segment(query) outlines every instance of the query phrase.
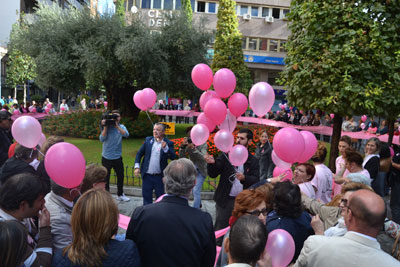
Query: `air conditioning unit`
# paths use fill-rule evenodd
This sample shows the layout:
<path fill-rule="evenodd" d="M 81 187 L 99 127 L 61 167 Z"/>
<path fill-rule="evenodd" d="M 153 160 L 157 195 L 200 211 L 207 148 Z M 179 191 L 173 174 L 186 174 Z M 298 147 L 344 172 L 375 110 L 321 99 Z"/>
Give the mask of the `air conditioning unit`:
<path fill-rule="evenodd" d="M 247 21 L 251 20 L 251 15 L 249 14 L 244 14 L 243 17 L 243 19 Z"/>
<path fill-rule="evenodd" d="M 273 23 L 274 21 L 274 17 L 270 16 L 266 16 L 268 17 L 265 17 L 265 21 L 268 23 Z"/>

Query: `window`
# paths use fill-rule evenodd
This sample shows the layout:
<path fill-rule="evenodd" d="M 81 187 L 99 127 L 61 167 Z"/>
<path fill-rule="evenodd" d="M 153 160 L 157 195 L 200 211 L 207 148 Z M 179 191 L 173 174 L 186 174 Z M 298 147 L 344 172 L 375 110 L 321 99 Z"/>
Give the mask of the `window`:
<path fill-rule="evenodd" d="M 200 12 L 205 12 L 206 2 L 204 2 L 198 1 L 197 4 L 197 10 L 195 11 Z"/>
<path fill-rule="evenodd" d="M 283 52 L 281 53 L 287 52 L 284 46 L 286 43 L 286 41 L 281 40 L 280 43 L 280 47 L 279 52 Z"/>
<path fill-rule="evenodd" d="M 209 2 L 208 5 L 208 13 L 215 13 L 217 12 L 216 3 L 214 2 Z"/>
<path fill-rule="evenodd" d="M 240 15 L 242 16 L 246 14 L 248 14 L 248 6 L 240 6 Z"/>
<path fill-rule="evenodd" d="M 266 17 L 270 16 L 270 8 L 266 7 L 262 7 L 262 17 Z"/>
<path fill-rule="evenodd" d="M 274 85 L 278 85 L 276 81 L 277 79 L 278 77 L 279 79 L 279 72 L 275 71 L 272 71 L 268 72 L 268 83 L 273 86 Z"/>
<path fill-rule="evenodd" d="M 257 50 L 257 45 L 258 39 L 256 38 L 249 38 L 248 47 L 249 50 Z"/>
<path fill-rule="evenodd" d="M 141 8 L 145 8 L 150 9 L 151 5 L 151 0 L 142 0 L 142 4 Z"/>
<path fill-rule="evenodd" d="M 242 49 L 246 49 L 247 47 L 247 38 L 245 37 L 243 38 L 242 39 Z"/>
<path fill-rule="evenodd" d="M 153 7 L 151 8 L 156 9 L 161 9 L 161 4 L 162 0 L 153 0 Z"/>
<path fill-rule="evenodd" d="M 278 8 L 273 8 L 272 11 L 272 15 L 275 19 L 279 19 L 280 17 L 280 9 Z"/>
<path fill-rule="evenodd" d="M 251 9 L 251 16 L 254 17 L 258 17 L 258 13 L 259 9 L 260 8 L 252 6 Z"/>
<path fill-rule="evenodd" d="M 163 9 L 166 10 L 173 10 L 173 0 L 164 0 L 164 5 Z"/>
<path fill-rule="evenodd" d="M 268 47 L 268 39 L 259 39 L 259 50 L 267 51 Z"/>
<path fill-rule="evenodd" d="M 277 40 L 271 40 L 270 38 L 269 43 L 269 51 L 272 52 L 277 52 L 278 50 L 278 45 L 279 41 Z"/>
<path fill-rule="evenodd" d="M 283 16 L 281 17 L 285 18 L 286 18 L 286 17 L 290 10 L 288 9 L 284 9 L 282 10 L 282 14 Z"/>
<path fill-rule="evenodd" d="M 176 0 L 175 3 L 175 10 L 181 10 L 181 1 L 180 0 Z M 193 10 L 193 6 L 192 4 L 192 8 Z"/>

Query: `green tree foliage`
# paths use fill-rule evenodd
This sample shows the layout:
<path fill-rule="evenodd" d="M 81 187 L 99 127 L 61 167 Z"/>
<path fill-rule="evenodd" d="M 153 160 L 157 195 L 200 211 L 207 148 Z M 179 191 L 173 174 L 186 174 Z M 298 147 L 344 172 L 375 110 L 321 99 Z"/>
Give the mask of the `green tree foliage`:
<path fill-rule="evenodd" d="M 29 80 L 33 80 L 36 76 L 36 66 L 31 57 L 17 49 L 12 49 L 9 53 L 9 60 L 7 63 L 7 83 L 14 88 L 18 85 L 23 85 Z"/>
<path fill-rule="evenodd" d="M 134 16 L 125 27 L 118 16 L 107 15 L 91 17 L 89 10 L 63 10 L 54 5 L 50 7 L 41 4 L 36 14 L 36 21 L 27 29 L 20 29 L 17 35 L 11 39 L 11 45 L 30 55 L 38 67 L 37 84 L 43 88 L 53 87 L 62 91 L 80 91 L 89 88 L 105 87 L 110 109 L 119 108 L 125 116 L 136 117 L 139 110 L 134 106 L 132 98 L 135 91 L 146 87 L 150 87 L 157 91 L 165 90 L 169 92 L 186 92 L 188 96 L 192 96 L 193 85 L 189 84 L 191 70 L 196 63 L 202 62 L 206 53 L 206 46 L 210 39 L 210 35 L 182 22 L 185 17 L 171 18 L 169 25 L 160 28 L 160 33 L 151 33 L 150 29 L 141 23 L 139 16 Z"/>
<path fill-rule="evenodd" d="M 334 134 L 332 139 L 330 164 L 332 168 L 337 154 L 337 145 L 340 132 L 342 117 L 346 115 L 361 114 L 391 116 L 399 114 L 400 78 L 400 60 L 394 54 L 400 50 L 400 5 L 394 1 L 330 1 L 292 0 L 291 5 L 291 11 L 289 15 L 289 28 L 291 32 L 287 45 L 288 52 L 285 61 L 286 65 L 281 77 L 284 84 L 288 90 L 288 99 L 291 104 L 303 109 L 320 109 L 329 113 L 335 113 L 334 126 Z"/>
<path fill-rule="evenodd" d="M 125 9 L 124 4 L 125 0 L 116 0 L 115 5 L 115 14 L 120 20 L 123 25 L 125 22 Z"/>
<path fill-rule="evenodd" d="M 242 36 L 238 28 L 238 21 L 236 13 L 236 2 L 232 0 L 219 0 L 217 29 L 214 47 L 215 50 L 212 64 L 212 68 L 214 72 L 222 68 L 228 68 L 233 71 L 237 79 L 237 84 L 236 91 L 247 94 L 251 86 L 252 82 L 248 68 L 245 63 L 242 48 Z"/>
<path fill-rule="evenodd" d="M 190 24 L 192 21 L 193 16 L 191 4 L 190 0 L 181 0 L 182 10 L 185 15 L 186 15 L 187 19 L 187 20 Z"/>

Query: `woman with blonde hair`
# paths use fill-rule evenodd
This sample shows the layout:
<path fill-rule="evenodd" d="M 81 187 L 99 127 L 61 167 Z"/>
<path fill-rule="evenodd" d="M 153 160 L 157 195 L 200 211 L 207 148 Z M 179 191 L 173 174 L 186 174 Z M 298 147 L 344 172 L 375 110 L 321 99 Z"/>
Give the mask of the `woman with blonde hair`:
<path fill-rule="evenodd" d="M 132 240 L 119 241 L 112 239 L 115 234 L 117 234 L 119 213 L 117 206 L 109 192 L 101 190 L 91 189 L 81 196 L 74 207 L 71 218 L 71 227 L 73 235 L 73 239 L 72 244 L 68 246 L 62 251 L 56 252 L 53 258 L 53 266 L 84 266 L 88 267 L 103 266 L 140 266 L 140 261 L 138 249 Z"/>

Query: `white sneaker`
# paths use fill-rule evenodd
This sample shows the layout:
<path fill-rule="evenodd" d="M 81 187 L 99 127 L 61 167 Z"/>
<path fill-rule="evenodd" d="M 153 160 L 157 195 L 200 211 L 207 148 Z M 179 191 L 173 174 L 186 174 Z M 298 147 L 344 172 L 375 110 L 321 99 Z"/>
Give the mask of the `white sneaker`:
<path fill-rule="evenodd" d="M 118 202 L 119 201 L 123 201 L 126 202 L 130 201 L 130 198 L 128 197 L 124 194 L 123 194 L 117 197 Z"/>

